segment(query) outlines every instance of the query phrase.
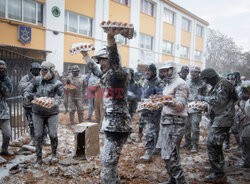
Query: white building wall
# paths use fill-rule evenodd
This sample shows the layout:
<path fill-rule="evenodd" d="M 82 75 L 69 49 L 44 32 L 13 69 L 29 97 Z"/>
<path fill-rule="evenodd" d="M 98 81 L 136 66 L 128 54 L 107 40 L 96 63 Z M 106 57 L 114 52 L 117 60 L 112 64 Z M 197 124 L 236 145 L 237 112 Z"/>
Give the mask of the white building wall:
<path fill-rule="evenodd" d="M 107 21 L 109 18 L 109 0 L 96 0 L 95 6 L 96 4 L 95 11 L 95 21 L 94 28 L 95 34 L 94 32 L 95 38 L 95 53 L 106 46 L 106 40 L 107 42 L 106 36 L 106 32 L 105 34 L 103 30 L 100 26 L 100 23 L 103 21 Z"/>
<path fill-rule="evenodd" d="M 133 68 L 135 70 L 137 69 L 137 65 L 140 64 L 139 51 L 139 45 L 140 21 L 140 1 L 131 0 L 130 2 L 131 8 L 130 12 L 131 22 L 132 23 L 134 24 L 134 29 L 136 32 L 136 37 L 132 38 L 134 39 L 129 40 L 129 67 Z"/>
<path fill-rule="evenodd" d="M 64 22 L 65 4 L 65 0 L 49 0 L 51 1 L 46 1 L 45 10 L 45 16 L 46 24 L 45 22 L 46 31 L 45 46 L 46 50 L 49 50 L 53 53 L 49 53 L 46 57 L 46 61 L 49 61 L 55 64 L 56 70 L 61 74 L 63 71 L 63 67 L 64 61 L 63 57 L 64 53 Z M 51 10 L 55 6 L 57 6 L 60 10 L 60 16 L 58 17 L 54 17 Z"/>

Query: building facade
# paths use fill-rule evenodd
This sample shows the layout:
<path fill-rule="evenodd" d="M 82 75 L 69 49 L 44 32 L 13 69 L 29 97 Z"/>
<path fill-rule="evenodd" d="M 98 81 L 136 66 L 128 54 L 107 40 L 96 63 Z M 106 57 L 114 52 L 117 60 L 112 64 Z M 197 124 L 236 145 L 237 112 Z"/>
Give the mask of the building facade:
<path fill-rule="evenodd" d="M 190 12 L 168 0 L 0 0 L 0 46 L 28 56 L 40 61 L 45 60 L 53 62 L 60 73 L 67 70 L 68 66 L 79 64 L 82 72 L 86 71 L 86 64 L 83 60 L 81 54 L 70 55 L 69 50 L 72 44 L 79 42 L 87 42 L 95 45 L 97 51 L 106 46 L 106 35 L 100 27 L 100 23 L 105 20 L 133 23 L 135 28 L 135 37 L 129 41 L 118 35 L 116 39 L 119 41 L 119 50 L 122 60 L 122 65 L 134 68 L 136 70 L 143 70 L 145 65 L 152 63 L 160 64 L 171 60 L 175 61 L 178 65 L 197 65 L 203 67 L 205 66 L 206 40 L 207 29 L 208 23 Z M 28 27 L 26 31 L 19 31 L 24 26 Z M 30 29 L 30 36 L 24 37 L 25 35 Z M 90 55 L 95 53 L 91 50 Z"/>

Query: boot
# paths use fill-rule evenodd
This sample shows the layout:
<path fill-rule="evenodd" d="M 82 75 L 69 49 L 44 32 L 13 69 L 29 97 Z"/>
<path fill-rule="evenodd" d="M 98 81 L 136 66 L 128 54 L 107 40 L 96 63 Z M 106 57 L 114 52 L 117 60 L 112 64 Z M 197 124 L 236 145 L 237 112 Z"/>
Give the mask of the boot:
<path fill-rule="evenodd" d="M 40 168 L 42 165 L 42 157 L 37 157 L 37 159 L 34 165 L 35 168 Z"/>
<path fill-rule="evenodd" d="M 58 140 L 57 136 L 56 138 L 51 138 L 51 145 L 52 153 L 51 164 L 57 163 L 58 162 L 57 153 Z"/>
<path fill-rule="evenodd" d="M 74 128 L 74 113 L 70 112 L 69 115 L 70 118 L 71 128 Z"/>
<path fill-rule="evenodd" d="M 36 137 L 36 155 L 37 159 L 35 163 L 35 166 L 33 167 L 39 168 L 42 164 L 42 140 L 43 138 L 42 137 L 38 137 L 37 139 Z"/>
<path fill-rule="evenodd" d="M 141 157 L 139 158 L 141 159 L 149 161 L 152 160 L 153 151 L 151 149 L 147 149 L 144 155 Z"/>
<path fill-rule="evenodd" d="M 79 123 L 83 123 L 84 121 L 83 115 L 84 116 L 83 112 L 79 113 L 78 111 L 78 119 Z"/>
<path fill-rule="evenodd" d="M 14 155 L 14 153 L 12 151 L 8 150 L 9 143 L 10 139 L 10 137 L 4 136 L 3 135 L 3 139 L 2 146 L 1 155 L 10 156 Z"/>

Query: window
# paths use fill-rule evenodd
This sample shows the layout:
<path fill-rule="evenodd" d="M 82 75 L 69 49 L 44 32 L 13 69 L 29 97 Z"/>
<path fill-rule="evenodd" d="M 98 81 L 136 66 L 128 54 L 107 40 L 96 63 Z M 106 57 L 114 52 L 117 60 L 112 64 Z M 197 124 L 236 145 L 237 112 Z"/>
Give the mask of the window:
<path fill-rule="evenodd" d="M 114 0 L 117 2 L 128 6 L 128 0 Z"/>
<path fill-rule="evenodd" d="M 189 48 L 184 46 L 181 46 L 180 57 L 187 58 L 189 57 Z"/>
<path fill-rule="evenodd" d="M 92 36 L 92 21 L 94 21 L 90 18 L 89 17 L 77 14 L 67 11 L 65 11 L 65 19 L 64 30 L 67 31 L 75 33 L 78 33 L 83 35 Z"/>
<path fill-rule="evenodd" d="M 174 25 L 175 13 L 167 9 L 164 9 L 164 15 L 163 20 L 168 23 Z"/>
<path fill-rule="evenodd" d="M 153 37 L 151 36 L 140 33 L 139 43 L 139 47 L 142 48 L 153 50 Z"/>
<path fill-rule="evenodd" d="M 35 1 L 29 0 L 0 0 L 0 17 L 8 18 L 17 20 L 34 24 L 43 25 L 43 4 L 39 3 Z"/>
<path fill-rule="evenodd" d="M 69 14 L 69 31 L 71 32 L 78 33 L 78 16 L 76 14 L 70 13 Z"/>
<path fill-rule="evenodd" d="M 173 54 L 173 43 L 172 42 L 164 41 L 163 40 L 163 45 L 162 52 L 165 53 L 169 54 Z"/>
<path fill-rule="evenodd" d="M 22 20 L 21 10 L 22 8 L 22 1 L 20 0 L 11 0 L 7 1 L 8 3 L 8 18 L 19 20 Z"/>
<path fill-rule="evenodd" d="M 200 61 L 201 61 L 201 57 L 202 53 L 201 51 L 195 50 L 195 60 Z"/>
<path fill-rule="evenodd" d="M 182 18 L 182 29 L 186 31 L 190 31 L 190 26 L 191 22 L 188 20 L 184 18 Z"/>
<path fill-rule="evenodd" d="M 24 0 L 23 3 L 23 21 L 28 22 L 35 24 L 36 22 L 36 2 L 27 0 Z"/>
<path fill-rule="evenodd" d="M 197 25 L 196 30 L 196 35 L 202 37 L 203 35 L 203 27 L 199 25 Z"/>
<path fill-rule="evenodd" d="M 142 12 L 151 16 L 155 16 L 155 4 L 151 2 L 148 0 L 141 0 L 141 12 Z"/>
<path fill-rule="evenodd" d="M 5 0 L 0 0 L 0 17 L 5 17 Z"/>
<path fill-rule="evenodd" d="M 127 38 L 124 37 L 119 34 L 115 36 L 116 42 L 124 44 L 127 44 Z"/>

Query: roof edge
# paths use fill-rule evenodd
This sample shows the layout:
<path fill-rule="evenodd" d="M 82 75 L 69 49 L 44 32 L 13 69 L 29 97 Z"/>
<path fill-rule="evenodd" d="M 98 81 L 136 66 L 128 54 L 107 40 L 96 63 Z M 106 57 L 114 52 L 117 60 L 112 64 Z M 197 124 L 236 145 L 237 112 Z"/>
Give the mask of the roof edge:
<path fill-rule="evenodd" d="M 174 3 L 174 2 L 169 1 L 171 0 L 160 0 L 162 1 L 169 5 L 170 5 L 175 8 L 186 14 L 202 23 L 206 25 L 207 26 L 209 26 L 209 23 L 203 19 L 197 16 L 191 12 Z"/>

